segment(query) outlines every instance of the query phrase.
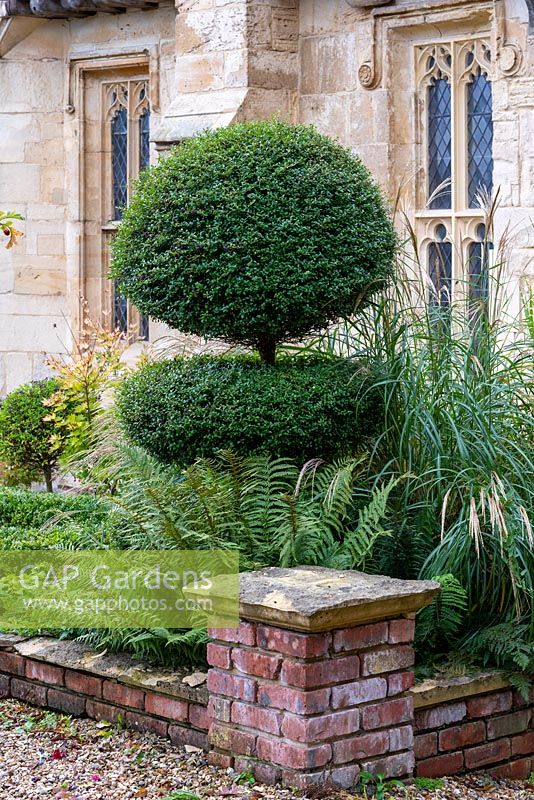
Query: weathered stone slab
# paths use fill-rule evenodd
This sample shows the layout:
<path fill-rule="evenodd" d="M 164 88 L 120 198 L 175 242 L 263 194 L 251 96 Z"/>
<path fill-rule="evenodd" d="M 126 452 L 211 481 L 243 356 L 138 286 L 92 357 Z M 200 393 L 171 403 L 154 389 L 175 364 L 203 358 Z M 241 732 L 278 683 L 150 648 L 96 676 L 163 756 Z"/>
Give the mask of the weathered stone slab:
<path fill-rule="evenodd" d="M 431 581 L 405 581 L 378 575 L 370 575 L 355 571 L 338 571 L 320 567 L 302 567 L 290 569 L 269 568 L 254 572 L 245 573 L 240 576 L 240 617 L 247 620 L 267 622 L 278 627 L 304 631 L 323 631 L 356 626 L 369 622 L 407 615 L 430 603 L 440 589 L 439 583 Z M 224 576 L 214 581 L 214 594 L 222 599 L 226 596 Z"/>
<path fill-rule="evenodd" d="M 79 671 L 85 671 L 97 676 L 116 680 L 121 683 L 185 699 L 202 704 L 207 704 L 208 696 L 206 687 L 198 683 L 198 673 L 193 673 L 197 678 L 192 686 L 186 681 L 191 675 L 191 670 L 179 669 L 170 669 L 152 667 L 126 654 L 96 653 L 81 642 L 70 640 L 59 640 L 49 637 L 37 637 L 13 643 L 13 650 L 23 656 Z"/>
<path fill-rule="evenodd" d="M 0 636 L 0 650 L 6 650 L 10 651 L 14 650 L 15 646 L 27 640 L 29 638 L 14 634 L 8 634 L 2 633 Z"/>
<path fill-rule="evenodd" d="M 495 671 L 480 673 L 470 676 L 462 676 L 453 678 L 429 679 L 413 687 L 410 691 L 414 700 L 414 708 L 419 709 L 451 702 L 480 694 L 484 694 L 505 689 L 510 686 L 503 673 Z"/>

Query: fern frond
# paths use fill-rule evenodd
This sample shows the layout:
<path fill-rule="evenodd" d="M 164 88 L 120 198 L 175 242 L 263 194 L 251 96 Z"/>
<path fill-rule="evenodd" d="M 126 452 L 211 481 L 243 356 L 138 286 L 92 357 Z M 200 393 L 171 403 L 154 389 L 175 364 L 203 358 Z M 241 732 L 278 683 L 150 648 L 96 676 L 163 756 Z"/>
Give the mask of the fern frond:
<path fill-rule="evenodd" d="M 491 625 L 475 632 L 461 644 L 464 649 L 470 648 L 487 662 L 491 660 L 502 668 L 512 671 L 519 671 L 529 674 L 534 673 L 534 642 L 529 639 L 529 625 L 515 620 L 511 620 Z"/>
<path fill-rule="evenodd" d="M 373 490 L 370 501 L 358 514 L 358 524 L 355 530 L 346 533 L 344 540 L 338 549 L 332 566 L 341 569 L 349 569 L 364 568 L 366 560 L 370 558 L 377 540 L 380 537 L 389 535 L 389 531 L 384 530 L 381 524 L 387 512 L 387 506 L 390 495 L 399 483 L 401 479 L 391 479 L 386 485 Z"/>
<path fill-rule="evenodd" d="M 452 642 L 463 624 L 468 606 L 467 593 L 458 580 L 450 573 L 432 578 L 441 585 L 441 591 L 430 605 L 420 611 L 417 617 L 417 639 L 421 642 L 434 644 L 442 638 L 448 643 Z"/>

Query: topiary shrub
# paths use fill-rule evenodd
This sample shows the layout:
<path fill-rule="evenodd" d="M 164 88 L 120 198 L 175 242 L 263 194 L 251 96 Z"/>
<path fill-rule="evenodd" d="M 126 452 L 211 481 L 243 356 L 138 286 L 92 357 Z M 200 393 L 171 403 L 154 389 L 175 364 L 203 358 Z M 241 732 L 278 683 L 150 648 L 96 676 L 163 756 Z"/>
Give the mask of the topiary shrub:
<path fill-rule="evenodd" d="M 352 315 L 388 282 L 396 238 L 380 192 L 359 158 L 312 128 L 271 121 L 241 124 L 203 134 L 178 146 L 169 157 L 143 174 L 114 241 L 112 273 L 120 288 L 143 312 L 185 332 L 256 348 L 261 358 L 201 358 L 143 367 L 120 391 L 118 404 L 123 426 L 130 437 L 160 459 L 185 465 L 226 448 L 243 455 L 262 453 L 304 460 L 314 457 L 334 458 L 362 447 L 362 430 L 370 437 L 381 412 L 368 392 L 361 368 L 343 360 L 283 359 L 276 363 L 276 344 L 300 339 L 339 318 Z"/>
<path fill-rule="evenodd" d="M 47 420 L 50 411 L 44 404 L 58 389 L 58 381 L 50 379 L 21 386 L 7 396 L 0 406 L 0 459 L 30 478 L 36 477 L 40 472 L 44 478 L 48 492 L 52 490 L 52 475 L 60 450 L 52 445 L 51 440 L 55 430 L 53 423 Z"/>
<path fill-rule="evenodd" d="M 138 371 L 123 383 L 118 395 L 119 414 L 128 437 L 162 461 L 189 465 L 198 457 L 214 456 L 221 449 L 230 450 L 239 455 L 268 454 L 274 457 L 286 456 L 302 463 L 314 457 L 329 459 L 361 449 L 377 429 L 382 412 L 377 395 L 366 390 L 371 376 L 362 366 L 346 359 L 302 358 L 280 358 L 275 367 L 267 367 L 256 357 L 225 357 L 203 356 L 198 358 L 178 359 L 151 364 Z"/>
<path fill-rule="evenodd" d="M 395 242 L 394 231 L 379 190 L 360 160 L 312 127 L 294 126 L 275 121 L 240 124 L 201 135 L 183 143 L 156 166 L 144 172 L 114 240 L 112 274 L 122 291 L 141 311 L 185 333 L 224 339 L 256 348 L 265 362 L 274 363 L 276 343 L 299 339 L 341 317 L 351 315 L 384 286 L 390 274 Z"/>

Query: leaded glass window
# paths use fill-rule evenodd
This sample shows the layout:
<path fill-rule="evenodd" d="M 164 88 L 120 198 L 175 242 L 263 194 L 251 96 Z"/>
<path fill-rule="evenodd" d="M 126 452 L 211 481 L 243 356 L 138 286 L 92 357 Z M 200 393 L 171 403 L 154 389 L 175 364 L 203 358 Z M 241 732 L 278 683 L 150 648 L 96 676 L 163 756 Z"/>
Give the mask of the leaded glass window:
<path fill-rule="evenodd" d="M 483 303 L 487 300 L 489 292 L 489 282 L 490 254 L 493 249 L 493 243 L 488 240 L 486 225 L 482 223 L 477 226 L 475 234 L 475 241 L 471 242 L 468 249 L 469 304 L 469 309 L 471 317 L 476 317 L 478 311 Z"/>
<path fill-rule="evenodd" d="M 451 103 L 451 87 L 449 81 L 445 78 L 433 78 L 428 90 L 428 181 L 429 207 L 433 209 L 446 209 L 451 207 L 452 150 Z"/>
<path fill-rule="evenodd" d="M 432 285 L 430 293 L 430 300 L 431 304 L 443 307 L 450 304 L 452 292 L 452 244 L 446 240 L 447 232 L 444 225 L 438 225 L 435 232 L 435 240 L 428 245 L 428 264 L 430 280 Z"/>
<path fill-rule="evenodd" d="M 468 199 L 470 208 L 478 207 L 480 203 L 480 198 L 491 194 L 493 187 L 493 130 L 492 107 L 492 89 L 490 81 L 479 69 L 468 85 Z"/>
<path fill-rule="evenodd" d="M 126 206 L 128 198 L 128 127 L 127 108 L 121 107 L 116 112 L 111 121 L 112 155 L 113 199 L 114 219 L 119 221 L 122 217 L 122 209 Z"/>
<path fill-rule="evenodd" d="M 441 308 L 461 300 L 469 309 L 486 298 L 489 290 L 488 268 L 489 260 L 485 231 L 493 184 L 492 59 L 489 38 L 482 36 L 473 36 L 467 40 L 453 37 L 436 43 L 415 46 L 415 58 L 419 113 L 415 132 L 419 155 L 416 189 L 415 229 L 419 247 L 420 262 L 428 271 L 430 303 Z"/>
<path fill-rule="evenodd" d="M 121 333 L 128 334 L 128 303 L 126 298 L 117 291 L 116 285 L 114 285 L 113 319 L 113 328 L 120 331 Z"/>
<path fill-rule="evenodd" d="M 106 84 L 105 90 L 108 106 L 108 114 L 110 138 L 111 210 L 111 226 L 122 219 L 123 210 L 129 202 L 130 188 L 141 170 L 150 164 L 150 111 L 146 80 L 128 79 L 119 83 Z M 112 284 L 112 302 L 111 307 L 112 327 L 119 330 L 126 335 L 132 335 L 147 340 L 149 335 L 149 320 L 138 312 L 118 290 L 115 284 Z"/>
<path fill-rule="evenodd" d="M 144 110 L 139 119 L 139 163 L 140 169 L 143 169 L 150 164 L 150 112 L 148 108 Z"/>

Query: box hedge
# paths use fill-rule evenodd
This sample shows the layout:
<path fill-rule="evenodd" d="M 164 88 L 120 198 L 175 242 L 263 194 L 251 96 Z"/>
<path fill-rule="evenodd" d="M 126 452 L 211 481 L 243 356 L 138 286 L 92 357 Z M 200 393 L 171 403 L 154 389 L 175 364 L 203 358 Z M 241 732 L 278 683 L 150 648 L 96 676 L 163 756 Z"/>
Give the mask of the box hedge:
<path fill-rule="evenodd" d="M 330 459 L 362 450 L 376 431 L 382 416 L 378 395 L 369 390 L 370 370 L 362 365 L 345 359 L 327 359 L 318 357 L 280 358 L 275 366 L 268 366 L 255 357 L 223 357 L 204 356 L 194 359 L 178 359 L 145 365 L 124 382 L 118 394 L 118 411 L 124 430 L 130 439 L 164 462 L 188 465 L 198 457 L 211 456 L 223 448 L 242 455 L 264 454 L 289 457 L 301 463 L 316 457 Z"/>
<path fill-rule="evenodd" d="M 293 126 L 277 120 L 238 124 L 206 133 L 184 142 L 142 176 L 113 243 L 112 278 L 142 312 L 184 332 L 255 347 L 266 361 L 273 363 L 276 343 L 298 339 L 362 308 L 369 297 L 382 289 L 390 276 L 395 245 L 394 229 L 379 189 L 358 157 L 311 127 Z"/>

